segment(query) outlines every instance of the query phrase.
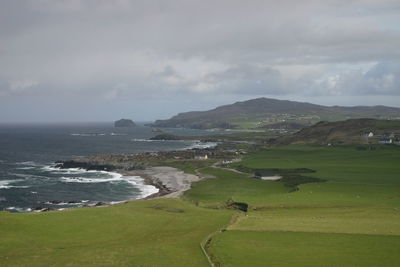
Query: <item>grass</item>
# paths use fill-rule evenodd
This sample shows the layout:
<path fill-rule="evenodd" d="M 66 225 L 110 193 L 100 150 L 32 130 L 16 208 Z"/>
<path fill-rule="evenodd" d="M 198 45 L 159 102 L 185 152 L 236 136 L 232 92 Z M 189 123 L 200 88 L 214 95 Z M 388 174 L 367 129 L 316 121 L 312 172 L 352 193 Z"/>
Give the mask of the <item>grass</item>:
<path fill-rule="evenodd" d="M 235 231 L 226 231 L 212 239 L 212 250 L 218 262 L 223 266 L 363 266 L 400 266 L 400 258 L 398 254 L 400 248 L 400 236 L 394 236 L 367 235 L 351 234 L 333 234 L 319 233 L 285 232 Z"/>
<path fill-rule="evenodd" d="M 166 163 L 190 173 L 200 171 L 211 178 L 194 183 L 191 190 L 186 191 L 181 199 L 153 199 L 108 207 L 76 209 L 60 212 L 21 214 L 0 213 L 0 266 L 208 266 L 207 259 L 200 248 L 200 242 L 231 221 L 230 225 L 222 232 L 212 236 L 207 244 L 207 250 L 217 265 L 234 266 L 400 266 L 400 165 L 400 148 L 388 146 L 376 146 L 372 151 L 355 147 L 333 147 L 291 146 L 258 151 L 245 156 L 240 163 L 243 170 L 258 170 L 275 169 L 288 174 L 295 169 L 303 168 L 315 170 L 301 175 L 327 180 L 322 183 L 300 184 L 295 192 L 284 182 L 253 179 L 246 175 L 227 170 L 208 167 L 213 161 Z M 247 213 L 224 209 L 227 203 L 234 202 L 250 204 Z M 231 222 L 233 214 L 240 216 Z"/>
<path fill-rule="evenodd" d="M 191 190 L 185 192 L 183 199 L 198 203 L 198 204 L 208 206 L 217 206 L 222 204 L 229 200 L 240 202 L 245 202 L 251 206 L 264 205 L 270 196 L 276 194 L 284 194 L 290 190 L 282 184 L 284 183 L 268 182 L 257 179 L 248 178 L 247 176 L 229 171 L 209 168 L 202 171 L 202 173 L 216 177 L 218 178 L 216 179 L 211 178 L 194 183 Z"/>
<path fill-rule="evenodd" d="M 242 162 L 234 164 L 233 166 L 242 165 L 252 168 L 284 168 L 288 169 L 305 168 L 316 170 L 316 172 L 308 175 L 328 180 L 332 182 L 339 182 L 354 183 L 400 185 L 400 165 L 396 164 L 400 161 L 400 147 L 384 146 L 378 146 L 373 150 L 361 150 L 354 146 L 348 147 L 324 147 L 302 146 L 289 146 L 291 147 L 278 148 L 265 150 L 245 157 Z"/>
<path fill-rule="evenodd" d="M 232 166 L 241 165 L 241 169 L 279 169 L 283 173 L 289 172 L 293 169 L 306 168 L 314 170 L 303 175 L 327 180 L 323 183 L 312 183 L 299 185 L 299 191 L 293 192 L 284 191 L 283 182 L 274 182 L 258 181 L 242 176 L 213 171 L 220 181 L 203 180 L 199 187 L 187 192 L 187 198 L 214 200 L 222 199 L 230 194 L 234 195 L 236 201 L 248 201 L 252 204 L 248 213 L 242 215 L 221 234 L 214 237 L 210 242 L 209 251 L 217 261 L 224 266 L 363 266 L 394 266 L 400 263 L 398 252 L 400 248 L 400 166 L 396 164 L 400 158 L 400 149 L 393 147 L 378 147 L 373 150 L 362 150 L 355 147 L 311 147 L 292 146 L 265 150 L 244 157 L 243 161 Z M 229 185 L 241 186 L 242 190 L 237 193 Z M 208 190 L 219 194 L 204 194 Z"/>
<path fill-rule="evenodd" d="M 269 231 L 287 231 L 310 232 L 341 233 L 373 234 L 380 235 L 396 235 L 400 236 L 400 209 L 390 208 L 351 207 L 333 208 L 274 208 L 249 212 L 246 216 L 240 216 L 235 223 L 228 228 L 230 230 L 246 230 Z"/>
<path fill-rule="evenodd" d="M 225 210 L 215 210 L 199 208 L 179 200 L 173 199 L 158 199 L 146 201 L 139 201 L 109 207 L 93 208 L 83 208 L 60 212 L 52 212 L 36 214 L 12 214 L 4 212 L 0 213 L 0 266 L 170 266 L 207 266 L 207 259 L 202 253 L 199 244 L 210 232 L 214 231 L 229 221 L 233 212 Z"/>

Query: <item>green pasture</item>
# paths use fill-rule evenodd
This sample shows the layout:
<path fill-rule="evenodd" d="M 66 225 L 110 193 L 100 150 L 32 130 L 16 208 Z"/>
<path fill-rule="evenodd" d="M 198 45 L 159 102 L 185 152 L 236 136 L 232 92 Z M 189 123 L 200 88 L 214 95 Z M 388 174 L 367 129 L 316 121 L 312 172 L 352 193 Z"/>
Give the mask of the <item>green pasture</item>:
<path fill-rule="evenodd" d="M 216 177 L 203 180 L 192 184 L 192 189 L 184 193 L 183 199 L 202 205 L 209 206 L 217 206 L 222 204 L 229 200 L 240 202 L 246 202 L 252 206 L 263 205 L 266 203 L 267 199 L 277 194 L 279 195 L 287 193 L 289 189 L 279 182 L 268 182 L 257 179 L 251 178 L 245 175 L 226 170 L 207 168 L 209 169 L 202 170 L 202 173 Z"/>
<path fill-rule="evenodd" d="M 252 211 L 244 216 L 240 216 L 235 223 L 228 228 L 230 230 L 246 230 L 269 231 L 285 231 L 308 232 L 343 233 L 371 234 L 382 235 L 396 235 L 400 236 L 400 209 L 394 208 L 347 207 L 334 208 L 275 208 Z"/>
<path fill-rule="evenodd" d="M 368 146 L 334 147 L 300 146 L 290 146 L 282 148 L 274 148 L 266 150 L 246 156 L 242 162 L 233 164 L 233 166 L 242 165 L 253 168 L 281 168 L 285 169 L 298 168 L 307 168 L 315 170 L 317 172 L 308 175 L 324 179 L 333 182 L 358 183 L 369 184 L 377 184 L 400 185 L 400 146 L 374 146 L 371 150 L 367 150 Z"/>
<path fill-rule="evenodd" d="M 5 212 L 0 212 L 0 266 L 6 266 L 207 266 L 208 263 L 200 248 L 200 242 L 209 234 L 229 222 L 232 212 L 225 210 L 216 210 L 199 208 L 176 199 L 155 199 L 157 200 L 139 201 L 109 207 L 87 208 L 81 208 L 58 212 L 19 214 L 13 214 Z"/>
<path fill-rule="evenodd" d="M 275 194 L 264 194 L 260 193 L 260 200 L 255 204 L 255 208 L 290 207 L 298 208 L 309 207 L 322 207 L 326 208 L 331 207 L 356 207 L 360 206 L 369 207 L 396 207 L 400 208 L 400 186 L 377 185 L 351 184 L 323 182 L 325 183 L 312 183 L 301 185 L 299 186 L 299 190 L 295 192 Z M 280 184 L 280 182 L 263 182 L 267 184 Z"/>
<path fill-rule="evenodd" d="M 245 231 L 236 231 L 226 231 L 216 236 L 211 243 L 211 250 L 217 262 L 222 266 L 316 266 L 358 266 L 362 267 L 369 266 L 400 266 L 400 236 L 369 235 L 357 234 L 338 234 L 316 233 L 292 232 Z"/>
<path fill-rule="evenodd" d="M 280 182 L 263 181 L 249 178 L 247 176 L 223 170 L 206 170 L 219 178 L 200 181 L 184 196 L 190 199 L 214 202 L 232 196 L 235 201 L 246 202 L 250 204 L 249 212 L 243 214 L 222 233 L 212 238 L 208 251 L 223 266 L 347 266 L 394 266 L 400 263 L 400 198 L 400 148 L 379 146 L 370 150 L 353 147 L 293 147 L 275 148 L 258 152 L 244 157 L 242 162 L 232 165 L 258 169 L 283 169 L 283 173 L 290 169 L 304 168 L 313 169 L 315 173 L 306 173 L 302 175 L 325 179 L 325 182 L 298 185 L 298 191 L 291 192 Z M 239 186 L 243 190 L 234 190 Z"/>
<path fill-rule="evenodd" d="M 0 266 L 209 266 L 208 261 L 199 244 L 210 236 L 206 249 L 216 265 L 229 266 L 400 266 L 400 149 L 392 146 L 337 147 L 292 146 L 267 149 L 246 155 L 241 162 L 231 165 L 236 167 L 262 169 L 288 169 L 305 168 L 316 171 L 301 175 L 322 178 L 325 182 L 301 184 L 296 188 L 285 186 L 284 182 L 255 179 L 246 174 L 211 167 L 212 161 L 165 162 L 190 173 L 199 171 L 209 178 L 197 182 L 179 199 L 158 199 L 137 201 L 108 207 L 81 208 L 58 212 L 19 214 L 0 212 Z M 225 209 L 228 202 L 243 202 L 249 204 L 248 213 Z M 224 226 L 224 231 L 218 232 Z"/>

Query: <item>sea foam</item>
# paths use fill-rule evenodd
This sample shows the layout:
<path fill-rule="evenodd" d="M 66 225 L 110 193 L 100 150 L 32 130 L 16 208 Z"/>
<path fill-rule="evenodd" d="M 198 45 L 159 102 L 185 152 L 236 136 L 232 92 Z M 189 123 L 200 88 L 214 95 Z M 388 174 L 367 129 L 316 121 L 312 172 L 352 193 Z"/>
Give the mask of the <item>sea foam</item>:
<path fill-rule="evenodd" d="M 30 186 L 19 186 L 9 185 L 16 182 L 24 181 L 22 180 L 0 180 L 0 189 L 4 189 L 17 188 L 27 188 Z"/>

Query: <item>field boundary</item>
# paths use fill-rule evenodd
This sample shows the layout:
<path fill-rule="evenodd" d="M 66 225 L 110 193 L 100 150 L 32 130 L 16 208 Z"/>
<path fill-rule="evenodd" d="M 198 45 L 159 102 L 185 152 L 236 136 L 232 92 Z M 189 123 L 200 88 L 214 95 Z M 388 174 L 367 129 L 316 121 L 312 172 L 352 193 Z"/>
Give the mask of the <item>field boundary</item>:
<path fill-rule="evenodd" d="M 228 223 L 215 231 L 207 235 L 200 243 L 201 251 L 202 249 L 203 253 L 207 259 L 211 267 L 220 266 L 220 263 L 216 262 L 216 263 L 212 261 L 213 256 L 208 253 L 207 250 L 207 245 L 211 243 L 213 237 L 214 237 L 218 234 L 223 232 L 227 230 L 228 227 L 236 222 L 241 213 L 237 213 L 233 215 Z"/>
<path fill-rule="evenodd" d="M 345 232 L 332 232 L 312 231 L 305 231 L 285 230 L 267 230 L 247 229 L 227 229 L 227 231 L 233 231 L 252 232 L 269 232 L 276 233 L 274 232 L 283 233 L 306 233 L 327 234 L 331 234 L 350 235 L 359 235 L 378 236 L 387 236 L 400 237 L 400 235 L 398 234 L 379 234 L 367 233 L 363 233 L 351 232 L 353 233 Z"/>

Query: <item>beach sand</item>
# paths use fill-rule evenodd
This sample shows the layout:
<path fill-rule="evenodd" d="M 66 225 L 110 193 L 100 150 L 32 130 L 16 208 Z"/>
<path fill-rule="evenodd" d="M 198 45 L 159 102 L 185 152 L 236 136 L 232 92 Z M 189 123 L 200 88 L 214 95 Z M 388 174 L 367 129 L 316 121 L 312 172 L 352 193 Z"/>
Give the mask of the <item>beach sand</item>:
<path fill-rule="evenodd" d="M 169 198 L 177 198 L 182 195 L 182 193 L 190 188 L 192 182 L 198 181 L 202 178 L 192 174 L 188 174 L 178 169 L 172 167 L 162 166 L 157 167 L 149 167 L 144 170 L 124 171 L 116 171 L 125 176 L 139 176 L 144 179 L 146 184 L 156 186 L 160 191 L 145 198 L 146 199 L 154 198 L 158 197 Z"/>

